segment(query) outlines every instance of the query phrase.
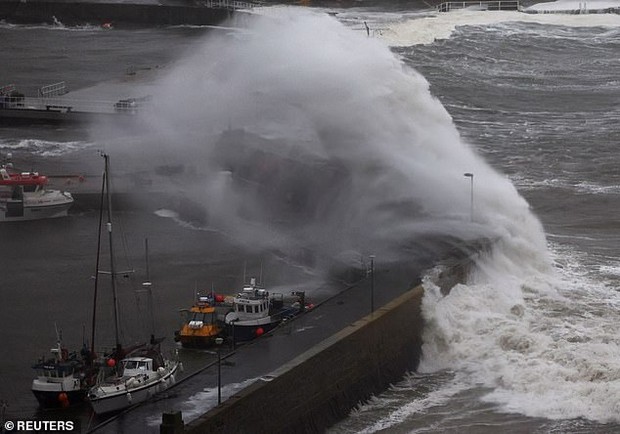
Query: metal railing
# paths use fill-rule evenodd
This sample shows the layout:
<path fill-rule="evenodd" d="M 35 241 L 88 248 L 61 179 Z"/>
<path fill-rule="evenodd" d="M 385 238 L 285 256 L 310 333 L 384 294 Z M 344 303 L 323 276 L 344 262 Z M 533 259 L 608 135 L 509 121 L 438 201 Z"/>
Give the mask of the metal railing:
<path fill-rule="evenodd" d="M 50 85 L 44 86 L 38 89 L 38 93 L 39 97 L 51 97 L 63 95 L 67 93 L 65 81 L 60 82 L 56 83 Z"/>
<path fill-rule="evenodd" d="M 11 101 L 13 104 L 6 104 L 10 101 L 5 102 L 5 108 L 15 108 L 35 110 L 42 110 L 60 112 L 66 113 L 71 112 L 77 112 L 98 114 L 107 113 L 119 113 L 134 114 L 148 110 L 152 105 L 150 96 L 138 98 L 130 98 L 113 101 L 109 100 L 90 100 L 61 97 L 23 97 L 18 101 Z"/>
<path fill-rule="evenodd" d="M 202 4 L 210 8 L 237 9 L 250 9 L 256 7 L 263 6 L 263 3 L 259 1 L 250 2 L 246 1 L 232 0 L 203 0 Z"/>
<path fill-rule="evenodd" d="M 437 11 L 442 12 L 448 12 L 452 10 L 468 9 L 477 10 L 502 11 L 503 10 L 516 11 L 521 10 L 521 8 L 519 0 L 497 0 L 493 1 L 454 1 L 441 3 L 437 7 Z"/>

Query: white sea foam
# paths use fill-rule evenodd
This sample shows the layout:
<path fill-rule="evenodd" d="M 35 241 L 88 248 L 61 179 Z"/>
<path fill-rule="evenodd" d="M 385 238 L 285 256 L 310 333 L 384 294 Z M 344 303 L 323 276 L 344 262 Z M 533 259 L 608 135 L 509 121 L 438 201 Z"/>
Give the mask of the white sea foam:
<path fill-rule="evenodd" d="M 17 140 L 4 140 L 0 141 L 0 151 L 5 152 L 24 151 L 36 155 L 47 157 L 58 156 L 68 154 L 92 146 L 93 143 L 81 141 L 69 141 L 65 142 L 44 140 L 40 139 L 19 139 Z"/>
<path fill-rule="evenodd" d="M 403 22 L 388 23 L 385 30 L 381 32 L 380 37 L 392 46 L 409 46 L 421 44 L 430 44 L 437 40 L 450 38 L 457 27 L 466 25 L 485 26 L 508 22 L 520 22 L 572 27 L 608 27 L 616 30 L 620 24 L 620 14 L 531 14 L 514 11 L 478 11 L 465 9 L 452 11 L 448 13 L 438 13 L 432 16 L 426 15 Z M 540 31 L 545 31 L 541 27 Z"/>
<path fill-rule="evenodd" d="M 483 399 L 500 405 L 504 411 L 552 419 L 584 418 L 600 422 L 619 421 L 620 403 L 608 397 L 620 394 L 620 294 L 610 289 L 597 273 L 584 270 L 584 258 L 573 258 L 565 252 L 553 253 L 558 265 L 553 271 L 537 272 L 529 265 L 529 272 L 512 270 L 502 252 L 497 250 L 482 263 L 468 284 L 455 287 L 448 296 L 442 298 L 435 286 L 427 282 L 423 308 L 427 325 L 424 338 L 423 359 L 420 368 L 424 373 L 444 369 L 456 369 L 469 374 L 467 380 L 471 386 L 483 386 L 493 389 Z"/>
<path fill-rule="evenodd" d="M 372 422 L 362 429 L 355 432 L 359 434 L 368 434 L 378 432 L 388 431 L 393 427 L 397 426 L 416 414 L 422 414 L 430 408 L 445 405 L 454 396 L 467 388 L 465 381 L 461 378 L 463 374 L 457 372 L 454 378 L 444 383 L 440 384 L 435 388 L 421 397 L 403 404 L 403 400 L 397 397 L 393 399 L 385 398 L 385 394 L 380 398 L 373 398 L 353 411 L 350 417 L 351 420 L 371 418 Z M 397 385 L 392 387 L 392 389 L 418 387 L 418 385 L 411 385 L 407 379 Z"/>

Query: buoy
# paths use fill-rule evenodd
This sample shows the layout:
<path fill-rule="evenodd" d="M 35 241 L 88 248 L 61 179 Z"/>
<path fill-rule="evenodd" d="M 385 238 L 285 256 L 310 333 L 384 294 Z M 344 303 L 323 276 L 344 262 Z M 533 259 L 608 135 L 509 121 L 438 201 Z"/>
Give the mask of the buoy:
<path fill-rule="evenodd" d="M 257 337 L 258 337 L 264 334 L 264 329 L 260 327 L 256 329 L 255 333 Z"/>
<path fill-rule="evenodd" d="M 215 297 L 215 301 L 221 303 L 225 301 L 225 296 L 218 294 L 216 294 Z"/>
<path fill-rule="evenodd" d="M 58 396 L 58 399 L 62 406 L 65 407 L 69 405 L 69 400 L 68 396 L 65 392 L 61 392 Z"/>
<path fill-rule="evenodd" d="M 107 360 L 107 363 L 106 361 L 108 367 L 113 367 L 117 364 L 116 363 L 115 359 L 111 358 Z"/>

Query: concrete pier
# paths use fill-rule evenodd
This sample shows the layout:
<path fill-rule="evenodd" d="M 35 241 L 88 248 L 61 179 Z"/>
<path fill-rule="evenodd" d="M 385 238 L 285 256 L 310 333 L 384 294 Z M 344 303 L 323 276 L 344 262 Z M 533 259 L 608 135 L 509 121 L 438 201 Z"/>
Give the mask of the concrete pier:
<path fill-rule="evenodd" d="M 183 2 L 139 2 L 90 1 L 0 0 L 0 19 L 14 24 L 32 24 L 43 23 L 52 24 L 61 23 L 68 26 L 89 24 L 94 25 L 111 25 L 115 27 L 176 25 L 216 25 L 229 18 L 234 11 L 236 3 L 230 2 L 207 2 L 203 3 Z"/>

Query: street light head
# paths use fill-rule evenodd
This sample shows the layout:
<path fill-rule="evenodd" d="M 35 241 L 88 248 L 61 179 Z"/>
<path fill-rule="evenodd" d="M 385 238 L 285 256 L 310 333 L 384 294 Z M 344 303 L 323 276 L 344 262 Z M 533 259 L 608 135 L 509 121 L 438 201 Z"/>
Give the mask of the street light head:
<path fill-rule="evenodd" d="M 472 173 L 471 173 L 467 172 L 469 173 L 464 173 L 464 176 L 467 177 L 473 178 L 474 174 Z"/>

